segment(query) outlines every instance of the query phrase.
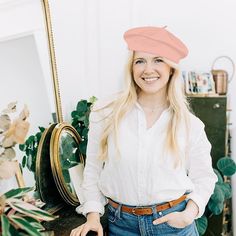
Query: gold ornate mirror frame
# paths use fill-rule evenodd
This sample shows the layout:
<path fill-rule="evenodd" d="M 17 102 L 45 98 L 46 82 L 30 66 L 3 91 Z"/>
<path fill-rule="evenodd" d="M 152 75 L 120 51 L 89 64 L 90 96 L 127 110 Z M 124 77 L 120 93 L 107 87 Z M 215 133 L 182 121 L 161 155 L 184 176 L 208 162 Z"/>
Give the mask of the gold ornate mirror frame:
<path fill-rule="evenodd" d="M 69 139 L 73 139 L 74 144 L 78 150 L 76 154 L 77 162 L 73 162 L 73 167 L 80 164 L 84 165 L 83 157 L 79 150 L 79 144 L 81 139 L 77 131 L 70 124 L 63 122 L 63 118 L 62 111 L 58 77 L 56 59 L 53 35 L 52 25 L 50 11 L 49 0 L 41 0 L 44 14 L 46 32 L 48 39 L 48 44 L 53 85 L 55 102 L 57 124 L 51 124 L 43 133 L 39 143 L 36 161 L 36 184 L 40 199 L 48 204 L 56 204 L 60 203 L 62 199 L 70 205 L 77 206 L 79 203 L 72 181 L 66 183 L 69 173 L 69 168 L 65 169 L 62 165 L 61 155 L 63 146 L 60 146 L 63 136 L 64 131 L 69 134 Z"/>
<path fill-rule="evenodd" d="M 85 165 L 84 164 L 83 156 L 79 153 L 78 157 L 74 151 L 79 151 L 79 144 L 81 139 L 76 130 L 72 126 L 65 123 L 60 123 L 55 126 L 52 133 L 50 144 L 50 158 L 53 176 L 57 186 L 62 198 L 69 204 L 75 206 L 79 205 L 79 200 L 76 195 L 75 184 L 71 178 L 69 169 L 75 167 L 79 164 Z M 72 146 L 71 140 L 75 141 L 74 142 L 75 146 Z M 72 162 L 72 158 L 78 159 L 73 161 Z M 64 142 L 62 141 L 64 137 Z M 69 154 L 67 149 L 69 149 Z M 66 163 L 65 165 L 62 163 Z M 66 143 L 65 138 L 67 141 Z"/>

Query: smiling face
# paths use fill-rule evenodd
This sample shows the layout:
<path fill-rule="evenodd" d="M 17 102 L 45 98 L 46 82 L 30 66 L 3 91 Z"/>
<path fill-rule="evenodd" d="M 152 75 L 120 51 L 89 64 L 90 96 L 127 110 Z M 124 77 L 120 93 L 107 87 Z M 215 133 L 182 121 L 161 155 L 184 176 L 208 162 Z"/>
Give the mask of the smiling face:
<path fill-rule="evenodd" d="M 135 82 L 141 90 L 141 93 L 148 94 L 156 94 L 162 91 L 162 92 L 166 92 L 166 90 L 170 75 L 171 71 L 171 67 L 167 64 L 165 63 L 161 57 L 156 56 L 152 54 L 141 52 L 134 52 L 134 56 L 132 68 L 133 70 L 133 77 Z"/>

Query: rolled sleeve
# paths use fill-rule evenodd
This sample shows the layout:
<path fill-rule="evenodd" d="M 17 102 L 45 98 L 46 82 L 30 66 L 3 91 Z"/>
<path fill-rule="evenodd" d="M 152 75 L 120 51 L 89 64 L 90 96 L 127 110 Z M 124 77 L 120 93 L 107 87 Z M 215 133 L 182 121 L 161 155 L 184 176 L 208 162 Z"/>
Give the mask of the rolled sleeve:
<path fill-rule="evenodd" d="M 76 210 L 79 214 L 83 214 L 86 217 L 89 212 L 96 212 L 100 214 L 100 216 L 103 216 L 104 214 L 104 206 L 101 202 L 97 201 L 88 201 L 86 202 L 85 202 L 81 205 L 76 208 Z"/>
<path fill-rule="evenodd" d="M 195 136 L 195 140 L 192 140 L 192 144 L 190 149 L 188 162 L 187 167 L 188 175 L 192 182 L 194 186 L 193 190 L 188 196 L 188 198 L 193 200 L 197 205 L 199 209 L 198 216 L 197 214 L 196 218 L 200 218 L 203 214 L 206 206 L 210 198 L 214 191 L 215 185 L 217 181 L 217 177 L 212 167 L 212 160 L 210 154 L 211 149 L 211 145 L 207 138 L 204 128 L 204 124 L 200 124 L 202 125 L 198 131 L 198 135 Z"/>

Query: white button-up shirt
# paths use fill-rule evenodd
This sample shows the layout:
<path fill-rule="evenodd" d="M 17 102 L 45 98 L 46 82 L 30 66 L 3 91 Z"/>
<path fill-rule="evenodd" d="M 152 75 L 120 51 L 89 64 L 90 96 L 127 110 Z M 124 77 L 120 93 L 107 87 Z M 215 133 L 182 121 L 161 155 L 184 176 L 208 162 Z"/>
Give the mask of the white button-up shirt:
<path fill-rule="evenodd" d="M 181 128 L 178 137 L 178 143 L 180 151 L 181 165 L 176 168 L 174 166 L 174 157 L 169 153 L 165 152 L 166 135 L 168 126 L 168 122 L 171 116 L 170 108 L 163 111 L 160 117 L 151 128 L 147 129 L 145 113 L 137 102 L 132 110 L 127 113 L 120 123 L 118 137 L 118 147 L 121 155 L 117 154 L 114 138 L 112 134 L 108 137 L 108 158 L 104 163 L 98 159 L 99 144 L 104 125 L 104 113 L 100 112 L 91 112 L 90 119 L 90 127 L 88 140 L 86 165 L 84 171 L 84 178 L 79 197 L 81 204 L 76 211 L 85 215 L 89 212 L 99 212 L 102 216 L 104 213 L 104 206 L 107 202 L 106 196 L 118 202 L 134 206 L 143 206 L 160 203 L 173 200 L 178 198 L 185 193 L 189 191 L 188 198 L 193 200 L 199 207 L 199 213 L 197 217 L 200 217 L 204 212 L 205 207 L 214 189 L 217 178 L 212 168 L 212 163 L 210 154 L 211 146 L 206 136 L 204 129 L 204 124 L 195 116 L 190 114 L 189 130 L 188 135 L 184 131 L 186 127 Z"/>

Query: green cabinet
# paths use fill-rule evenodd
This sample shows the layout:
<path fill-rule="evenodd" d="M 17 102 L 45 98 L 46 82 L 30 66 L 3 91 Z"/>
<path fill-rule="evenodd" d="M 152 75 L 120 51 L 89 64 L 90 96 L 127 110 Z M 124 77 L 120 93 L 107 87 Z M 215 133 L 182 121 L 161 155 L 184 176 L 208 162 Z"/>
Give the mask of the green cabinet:
<path fill-rule="evenodd" d="M 216 167 L 216 163 L 219 158 L 225 156 L 226 146 L 226 125 L 227 127 L 226 112 L 227 100 L 225 96 L 221 97 L 189 97 L 190 106 L 194 114 L 202 120 L 205 125 L 205 130 L 208 138 L 212 146 L 211 154 L 214 167 Z"/>
<path fill-rule="evenodd" d="M 227 104 L 227 100 L 226 96 L 221 96 L 217 97 L 189 97 L 190 106 L 194 114 L 202 120 L 205 125 L 205 130 L 208 138 L 212 146 L 211 155 L 212 157 L 213 167 L 216 167 L 217 160 L 222 157 L 226 155 L 226 148 L 227 140 L 226 136 L 227 118 L 226 114 Z M 204 234 L 207 236 L 220 236 L 222 232 L 223 214 L 219 214 L 221 215 L 214 216 L 209 219 L 207 232 Z"/>

